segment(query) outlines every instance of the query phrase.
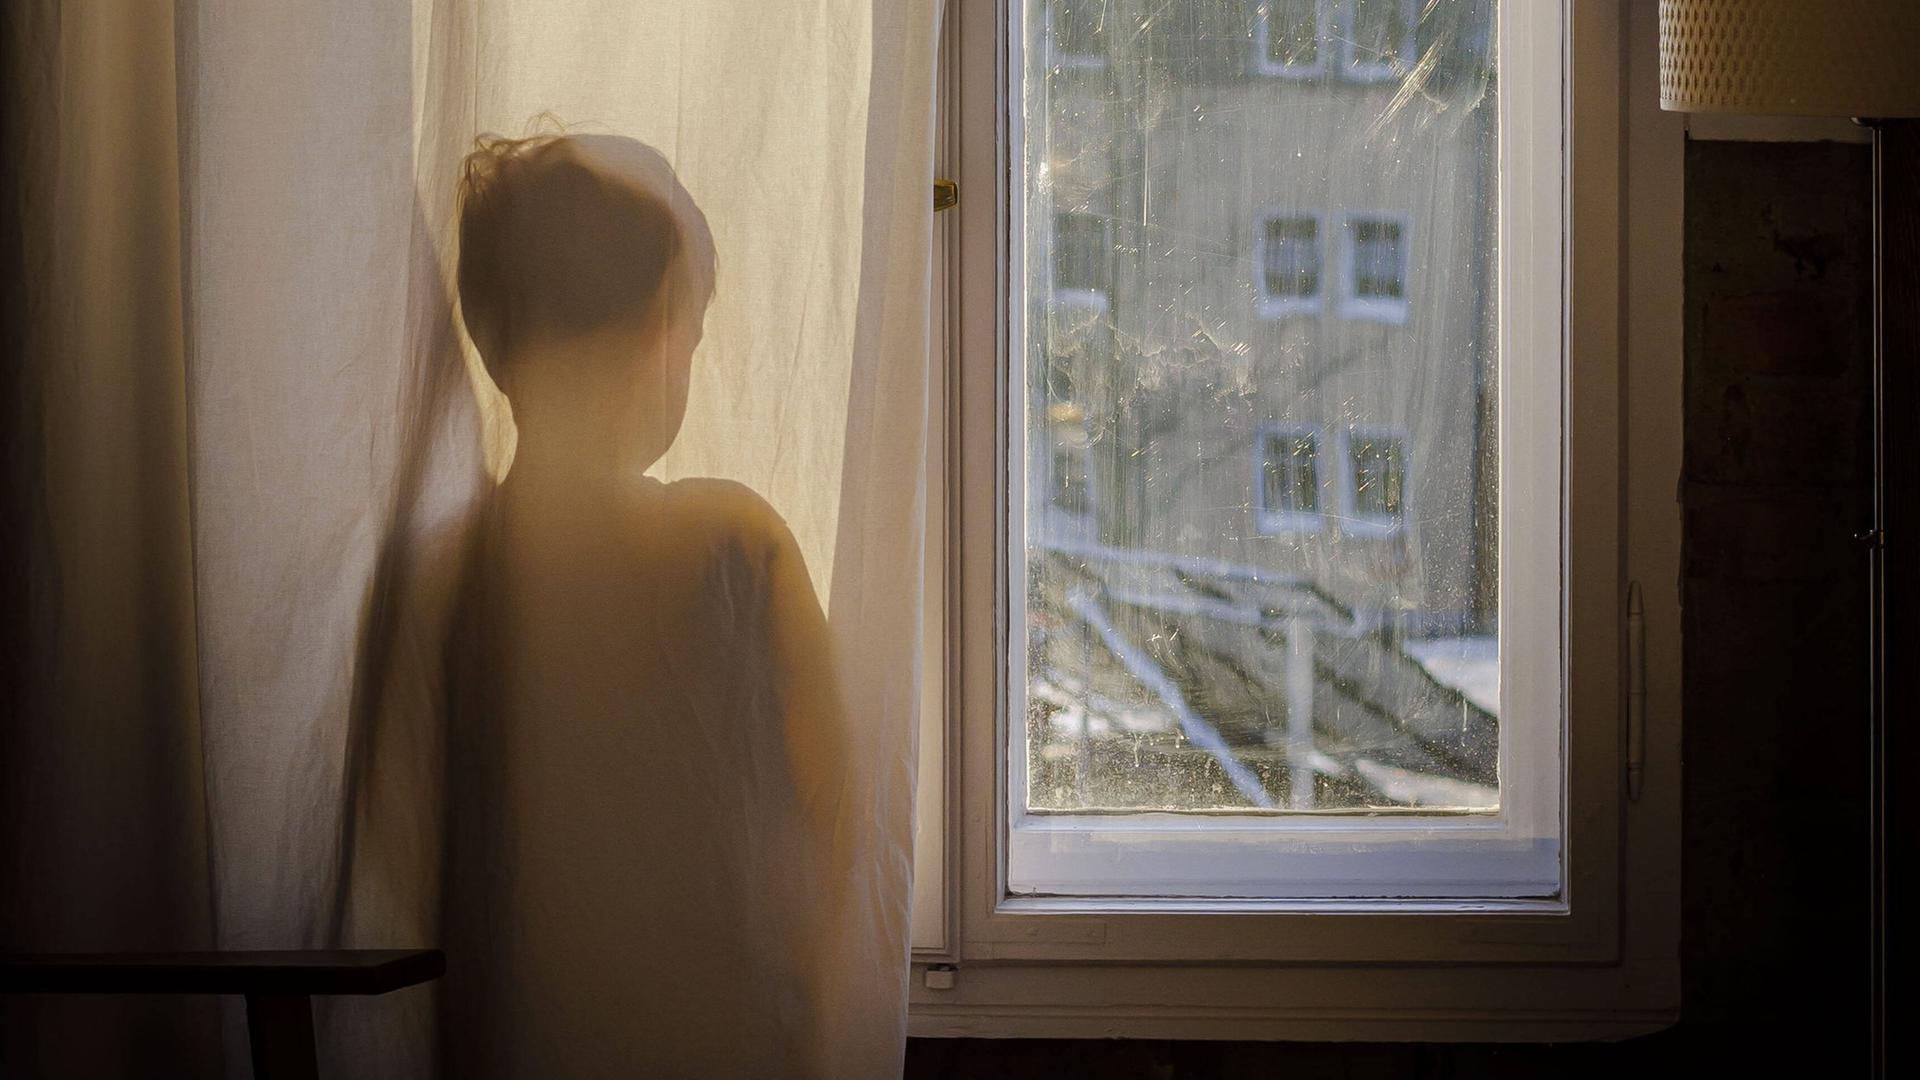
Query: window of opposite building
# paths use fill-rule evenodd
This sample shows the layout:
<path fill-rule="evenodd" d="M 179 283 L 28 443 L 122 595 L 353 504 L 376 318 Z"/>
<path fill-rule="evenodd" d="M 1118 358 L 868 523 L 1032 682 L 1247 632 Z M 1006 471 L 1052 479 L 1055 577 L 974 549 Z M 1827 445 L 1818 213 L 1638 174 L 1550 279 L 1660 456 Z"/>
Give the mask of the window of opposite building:
<path fill-rule="evenodd" d="M 1256 525 L 1264 533 L 1319 532 L 1324 526 L 1321 489 L 1320 438 L 1318 429 L 1308 426 L 1274 426 L 1262 430 L 1256 438 L 1254 487 Z"/>
<path fill-rule="evenodd" d="M 1090 478 L 1091 452 L 1082 435 L 1073 439 L 1072 433 L 1063 441 L 1056 441 L 1051 449 L 1051 464 L 1050 503 L 1059 510 L 1076 516 L 1085 515 L 1091 509 Z"/>
<path fill-rule="evenodd" d="M 1414 61 L 1416 0 L 1345 0 L 1339 34 L 1342 51 L 1342 71 L 1346 77 L 1360 81 L 1381 81 L 1406 74 Z"/>
<path fill-rule="evenodd" d="M 1315 76 L 1325 72 L 1325 45 L 1327 0 L 1265 0 L 1256 5 L 1254 13 L 1255 67 L 1263 73 L 1298 78 Z"/>
<path fill-rule="evenodd" d="M 1256 230 L 1254 247 L 1257 272 L 1257 303 L 1262 316 L 1278 317 L 1290 314 L 1319 311 L 1322 305 L 1322 285 L 1323 269 L 1319 218 L 1317 214 L 1281 210 L 1263 215 Z"/>
<path fill-rule="evenodd" d="M 1410 221 L 1405 214 L 1348 214 L 1342 228 L 1343 269 L 1340 313 L 1346 317 L 1391 322 L 1406 322 L 1410 312 Z"/>
<path fill-rule="evenodd" d="M 1383 535 L 1399 531 L 1405 523 L 1408 486 L 1406 440 L 1400 432 L 1353 429 L 1345 434 L 1344 515 L 1341 528 L 1350 534 Z"/>
<path fill-rule="evenodd" d="M 1065 211 L 1054 215 L 1052 298 L 1059 301 L 1105 307 L 1109 301 L 1111 286 L 1111 226 L 1106 216 L 1080 211 Z"/>
<path fill-rule="evenodd" d="M 1053 65 L 1070 68 L 1094 68 L 1104 66 L 1106 59 L 1106 28 L 1111 0 L 1052 0 L 1048 15 L 1048 41 Z"/>

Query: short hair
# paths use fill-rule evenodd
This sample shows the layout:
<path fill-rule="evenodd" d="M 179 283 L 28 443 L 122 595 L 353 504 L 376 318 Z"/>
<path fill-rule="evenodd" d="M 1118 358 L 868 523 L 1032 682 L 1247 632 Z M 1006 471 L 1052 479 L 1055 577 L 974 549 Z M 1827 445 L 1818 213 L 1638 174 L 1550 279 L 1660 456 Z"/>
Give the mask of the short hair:
<path fill-rule="evenodd" d="M 500 383 L 513 348 L 533 340 L 561 338 L 624 322 L 660 317 L 666 330 L 678 318 L 700 318 L 713 289 L 712 243 L 705 222 L 660 155 L 634 140 L 607 136 L 544 135 L 521 139 L 482 136 L 464 162 L 459 191 L 457 286 L 467 330 L 491 376 Z"/>

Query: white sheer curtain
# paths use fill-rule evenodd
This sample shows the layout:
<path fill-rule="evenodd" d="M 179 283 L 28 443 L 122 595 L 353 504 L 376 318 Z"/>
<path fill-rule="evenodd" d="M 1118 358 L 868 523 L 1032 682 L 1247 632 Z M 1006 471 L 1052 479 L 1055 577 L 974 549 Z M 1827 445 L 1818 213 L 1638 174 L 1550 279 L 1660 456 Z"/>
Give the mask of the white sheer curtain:
<path fill-rule="evenodd" d="M 460 164 L 481 133 L 617 135 L 657 151 L 710 228 L 716 275 L 678 436 L 650 473 L 661 482 L 720 477 L 764 500 L 790 532 L 825 620 L 846 743 L 843 820 L 873 823 L 847 866 L 833 988 L 789 1016 L 815 1054 L 789 1070 L 848 1076 L 896 1073 L 903 1039 L 914 716 L 917 686 L 935 0 L 827 0 L 794 6 L 749 0 L 243 0 L 107 6 L 36 0 L 11 15 L 9 129 L 18 139 L 24 361 L 12 385 L 8 510 L 26 537 L 10 552 L 8 586 L 29 614 L 9 644 L 9 693 L 18 705 L 4 750 L 9 949 L 58 950 L 409 945 L 443 941 L 467 898 L 444 843 L 463 811 L 448 777 L 443 684 L 474 673 L 421 660 L 458 612 L 419 601 L 436 580 L 432 550 L 512 467 L 515 426 L 459 325 L 454 277 Z M 471 1067 L 571 1071 L 625 1074 L 606 1002 L 556 1000 L 537 978 L 522 992 L 451 940 L 447 987 L 323 1009 L 326 1060 L 353 1075 L 421 1075 L 472 1033 L 446 1028 L 450 1000 L 474 984 L 548 1025 Z M 139 1025 L 123 1014 L 86 1048 L 53 1045 L 84 1005 L 44 1002 L 13 1014 L 4 1062 L 34 1069 L 87 1053 L 102 1067 L 175 1071 L 149 1050 L 162 1029 L 186 1073 L 205 1074 L 209 1042 L 183 1013 Z M 518 886 L 496 891 L 494 917 L 521 929 L 553 915 L 554 896 Z M 731 949 L 698 978 L 750 980 L 793 961 Z M 713 822 L 666 818 L 645 826 L 725 843 Z M 738 1048 L 713 1059 L 757 1071 L 766 1061 Z M 631 912 L 631 935 L 661 933 L 645 910 Z M 229 1071 L 245 1069 L 228 1011 Z M 756 1015 L 734 1026 L 752 1034 L 784 1021 Z M 660 984 L 656 1008 L 688 989 Z"/>

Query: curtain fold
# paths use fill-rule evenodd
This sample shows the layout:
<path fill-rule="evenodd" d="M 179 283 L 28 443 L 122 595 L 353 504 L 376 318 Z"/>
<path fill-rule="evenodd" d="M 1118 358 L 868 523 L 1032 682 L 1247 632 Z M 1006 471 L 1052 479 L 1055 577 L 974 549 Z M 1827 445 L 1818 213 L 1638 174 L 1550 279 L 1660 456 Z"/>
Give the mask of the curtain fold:
<path fill-rule="evenodd" d="M 757 852 L 785 829 L 769 791 L 823 816 L 834 854 L 808 862 L 778 845 L 764 867 L 821 878 L 793 903 L 837 909 L 814 924 L 741 914 L 768 956 L 725 942 L 701 981 L 813 967 L 792 1011 L 755 1016 L 738 1031 L 806 1029 L 793 1074 L 884 1075 L 897 1072 L 903 1039 L 923 506 L 935 0 L 833 0 L 794 5 L 607 0 L 178 0 L 137 6 L 32 0 L 7 17 L 19 317 L 8 432 L 6 597 L 21 612 L 8 639 L 1 831 L 7 876 L 5 948 L 33 950 L 449 945 L 447 984 L 385 998 L 323 1003 L 324 1062 L 342 1075 L 594 1070 L 630 1002 L 517 1000 L 506 970 L 558 978 L 536 946 L 591 893 L 654 897 L 658 834 Z M 528 696 L 556 674 L 523 622 L 587 640 L 586 617 L 527 601 L 510 493 L 535 485 L 536 434 L 465 329 L 458 280 L 459 195 L 477 138 L 613 139 L 656 153 L 677 195 L 711 232 L 712 296 L 691 353 L 683 419 L 635 491 L 668 493 L 639 536 L 675 521 L 686 492 L 739 491 L 734 522 L 685 564 L 728 583 L 683 609 L 704 628 L 727 606 L 729 630 L 705 656 L 729 656 L 761 626 L 740 613 L 776 587 L 711 570 L 749 537 L 775 537 L 769 573 L 818 606 L 824 653 L 758 691 L 712 700 L 788 723 L 779 745 L 735 733 L 710 743 L 668 706 L 629 707 L 642 662 L 614 649 L 603 688 Z M 79 1052 L 103 1071 L 202 1074 L 245 1069 L 240 1018 L 211 1006 L 40 1003 L 8 1013 L 4 1064 L 22 1076 Z M 677 757 L 739 818 L 725 827 L 629 794 Z M 556 785 L 540 763 L 585 751 L 564 725 L 646 723 L 656 748 L 571 765 L 577 782 Z M 459 1056 L 486 1008 L 540 1019 L 502 1029 L 496 1061 Z M 671 919 L 637 910 L 610 949 L 648 962 Z M 95 1017 L 123 1036 L 79 1044 L 29 1017 Z M 495 933 L 488 941 L 462 940 L 465 901 L 484 893 Z M 768 883 L 740 875 L 712 880 L 740 908 Z M 645 639 L 629 608 L 600 613 L 601 625 Z M 773 603 L 764 617 L 775 660 L 790 616 Z M 809 753 L 837 745 L 824 781 L 806 779 Z M 532 870 L 560 858 L 566 891 Z M 640 984 L 609 973 L 605 985 L 628 995 Z"/>
<path fill-rule="evenodd" d="M 180 197 L 172 14 L 159 4 L 123 10 L 39 2 L 11 5 L 5 16 L 6 280 L 5 517 L 0 533 L 7 612 L 0 716 L 0 950 L 56 951 L 205 948 L 213 941 L 203 784 L 187 446 L 186 359 L 182 335 Z M 0 1009 L 0 1072 L 9 1075 L 116 1075 L 172 1059 L 220 1069 L 218 1014 L 208 1002 L 183 999 L 14 999 Z"/>

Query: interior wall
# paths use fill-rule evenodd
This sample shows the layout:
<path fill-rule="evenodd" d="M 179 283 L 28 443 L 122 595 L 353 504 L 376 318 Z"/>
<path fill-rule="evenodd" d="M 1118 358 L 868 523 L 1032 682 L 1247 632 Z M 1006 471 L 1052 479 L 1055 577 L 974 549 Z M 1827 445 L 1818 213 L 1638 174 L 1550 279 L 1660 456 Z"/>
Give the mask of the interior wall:
<path fill-rule="evenodd" d="M 1700 1023 L 1737 1026 L 1749 1020 L 1807 1033 L 1837 1047 L 1864 1039 L 1867 1001 L 1867 548 L 1853 537 L 1871 524 L 1869 147 L 1834 143 L 1689 143 L 1685 323 L 1687 368 L 1684 585 L 1685 727 L 1683 954 L 1690 1017 Z"/>
<path fill-rule="evenodd" d="M 1318 1067 L 1346 1077 L 1615 1076 L 1618 1070 L 1694 1062 L 1720 1070 L 1746 1064 L 1767 1075 L 1783 1061 L 1815 1056 L 1836 1076 L 1864 1067 L 1866 1031 L 1866 549 L 1852 539 L 1869 521 L 1868 147 L 1844 142 L 1689 142 L 1685 159 L 1685 464 L 1678 488 L 1683 516 L 1683 1020 L 1669 1031 L 1621 1043 L 1548 1046 L 927 1040 L 909 1042 L 907 1077 L 1240 1078 Z"/>

